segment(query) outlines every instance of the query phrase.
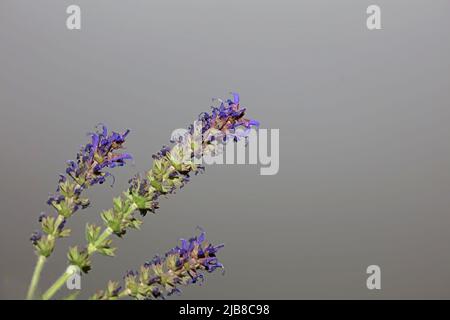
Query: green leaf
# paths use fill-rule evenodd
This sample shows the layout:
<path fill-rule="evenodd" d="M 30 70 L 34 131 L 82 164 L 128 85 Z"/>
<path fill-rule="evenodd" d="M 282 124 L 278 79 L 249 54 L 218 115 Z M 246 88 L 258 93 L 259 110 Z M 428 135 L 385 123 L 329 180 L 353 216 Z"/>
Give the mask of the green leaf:
<path fill-rule="evenodd" d="M 100 248 L 98 248 L 98 252 L 101 254 L 102 254 L 106 256 L 115 256 L 115 254 L 116 248 L 104 247 Z"/>
<path fill-rule="evenodd" d="M 63 229 L 62 231 L 58 233 L 58 237 L 61 238 L 69 237 L 71 233 L 71 230 L 69 229 Z"/>
<path fill-rule="evenodd" d="M 144 222 L 138 219 L 134 218 L 129 221 L 129 227 L 135 229 L 140 229 L 140 227 L 143 223 Z"/>
<path fill-rule="evenodd" d="M 53 234 L 55 230 L 55 218 L 50 216 L 43 218 L 41 223 L 42 231 L 47 234 Z"/>
<path fill-rule="evenodd" d="M 120 197 L 115 197 L 113 200 L 114 211 L 121 211 L 122 206 L 122 202 Z"/>
<path fill-rule="evenodd" d="M 68 218 L 72 215 L 73 211 L 73 210 L 69 205 L 67 201 L 69 199 L 65 199 L 67 200 L 60 202 L 59 206 L 58 204 L 57 206 L 57 210 L 59 214 L 66 218 Z"/>
<path fill-rule="evenodd" d="M 101 231 L 101 227 L 100 226 L 96 226 L 93 224 L 87 224 L 86 227 L 86 231 L 85 233 L 87 242 L 90 244 L 94 244 L 97 240 L 99 236 Z"/>

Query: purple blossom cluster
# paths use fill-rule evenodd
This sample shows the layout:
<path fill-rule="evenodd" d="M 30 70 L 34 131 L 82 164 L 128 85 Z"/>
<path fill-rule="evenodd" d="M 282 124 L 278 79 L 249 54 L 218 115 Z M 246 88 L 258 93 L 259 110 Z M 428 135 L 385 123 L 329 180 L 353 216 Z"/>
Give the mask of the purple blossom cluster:
<path fill-rule="evenodd" d="M 173 193 L 190 181 L 190 175 L 204 172 L 205 167 L 194 160 L 200 156 L 214 152 L 214 146 L 218 143 L 225 143 L 231 139 L 237 141 L 248 136 L 251 129 L 259 126 L 259 121 L 245 118 L 245 108 L 240 108 L 239 94 L 233 93 L 233 98 L 225 101 L 219 100 L 219 106 L 212 108 L 211 112 L 204 112 L 199 115 L 197 121 L 188 127 L 187 134 L 171 141 L 174 145 L 170 147 L 166 145 L 159 151 L 153 155 L 154 160 L 153 167 L 148 173 L 146 177 L 136 176 L 130 180 L 130 192 L 138 206 L 140 212 L 143 216 L 149 211 L 153 213 L 159 206 L 158 200 L 160 196 Z M 198 140 L 197 134 L 201 135 Z"/>
<path fill-rule="evenodd" d="M 82 197 L 82 192 L 86 189 L 96 184 L 103 184 L 108 176 L 114 178 L 106 169 L 125 165 L 126 160 L 132 159 L 131 154 L 120 152 L 130 131 L 126 129 L 125 133 L 109 132 L 105 125 L 101 124 L 97 126 L 97 132 L 88 133 L 92 140 L 82 147 L 77 154 L 76 160 L 68 160 L 65 174 L 60 174 L 56 193 L 52 195 L 48 198 L 47 203 L 55 209 L 59 218 L 54 218 L 43 213 L 38 217 L 42 227 L 42 231 L 35 231 L 31 236 L 30 241 L 36 246 L 38 253 L 47 255 L 52 252 L 54 244 L 54 238 L 68 235 L 68 232 L 63 232 L 66 221 L 70 216 L 80 209 L 84 209 L 88 207 L 90 203 L 89 199 Z"/>
<path fill-rule="evenodd" d="M 76 211 L 81 207 L 83 209 L 89 205 L 89 201 L 83 201 L 80 198 L 82 191 L 91 186 L 104 183 L 107 177 L 113 177 L 111 173 L 103 171 L 107 168 L 113 168 L 117 166 L 124 166 L 126 160 L 132 159 L 131 155 L 127 153 L 116 152 L 121 149 L 130 130 L 127 130 L 122 134 L 113 131 L 109 134 L 106 126 L 100 123 L 98 132 L 90 133 L 91 138 L 91 142 L 82 147 L 78 153 L 75 161 L 71 160 L 67 161 L 66 175 L 61 174 L 55 194 L 49 197 L 47 203 L 53 206 L 59 211 L 58 205 L 69 197 L 73 202 L 72 213 Z M 68 183 L 68 177 L 72 178 L 74 183 Z"/>
<path fill-rule="evenodd" d="M 100 291 L 92 298 L 97 299 L 113 299 L 119 296 L 128 296 L 139 299 L 162 299 L 175 293 L 181 293 L 179 285 L 188 285 L 204 281 L 204 273 L 210 273 L 216 270 L 224 268 L 217 258 L 216 254 L 224 245 L 214 245 L 206 241 L 205 237 L 205 233 L 202 229 L 200 235 L 191 238 L 187 240 L 181 239 L 180 244 L 169 251 L 163 256 L 155 256 L 152 260 L 145 263 L 141 266 L 140 271 L 127 271 L 124 277 L 125 287 L 121 294 L 120 292 L 122 288 L 117 284 L 110 286 L 110 290 Z"/>
<path fill-rule="evenodd" d="M 112 174 L 101 171 L 105 168 L 113 168 L 117 166 L 122 166 L 125 164 L 125 160 L 133 158 L 129 153 L 116 153 L 115 151 L 121 149 L 130 130 L 126 130 L 122 135 L 116 132 L 109 134 L 106 126 L 100 123 L 101 130 L 89 134 L 91 137 L 91 143 L 86 144 L 77 155 L 76 161 L 70 160 L 68 162 L 66 173 L 74 179 L 80 186 L 93 185 L 98 183 L 101 184 L 106 180 L 104 179 Z"/>
<path fill-rule="evenodd" d="M 199 115 L 198 119 L 202 124 L 202 133 L 208 142 L 221 139 L 221 141 L 226 141 L 231 138 L 237 141 L 241 138 L 245 138 L 248 134 L 252 127 L 259 127 L 259 122 L 253 119 L 244 118 L 246 108 L 240 108 L 240 99 L 238 93 L 232 93 L 233 99 L 227 99 L 226 101 L 218 100 L 221 104 L 217 107 L 212 107 L 212 111 L 210 113 L 204 112 Z M 208 135 L 205 135 L 208 131 L 212 133 Z M 193 128 L 191 125 L 190 129 L 192 133 Z M 240 131 L 236 129 L 244 129 L 244 131 Z"/>

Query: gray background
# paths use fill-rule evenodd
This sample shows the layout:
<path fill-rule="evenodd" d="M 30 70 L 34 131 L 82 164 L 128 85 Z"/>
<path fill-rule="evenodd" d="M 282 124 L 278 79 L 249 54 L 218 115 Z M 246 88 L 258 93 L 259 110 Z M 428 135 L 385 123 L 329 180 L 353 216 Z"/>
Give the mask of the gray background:
<path fill-rule="evenodd" d="M 205 228 L 210 241 L 227 243 L 220 256 L 227 268 L 226 275 L 210 274 L 204 286 L 184 288 L 184 298 L 450 298 L 450 125 L 450 0 L 441 1 L 311 1 L 55 1 L 0 0 L 0 202 L 1 206 L 0 259 L 0 298 L 24 298 L 35 260 L 28 237 L 38 225 L 36 219 L 45 206 L 46 195 L 55 189 L 57 174 L 87 139 L 85 133 L 100 121 L 117 130 L 132 129 L 126 146 L 135 157 L 135 165 L 114 171 L 118 183 L 112 188 L 97 187 L 89 192 L 94 206 L 69 220 L 75 236 L 61 241 L 43 273 L 42 286 L 48 286 L 66 266 L 66 247 L 80 242 L 86 221 L 99 221 L 99 210 L 111 207 L 111 198 L 126 188 L 128 176 L 151 167 L 151 154 L 167 142 L 172 129 L 187 126 L 202 110 L 208 110 L 212 97 L 225 97 L 229 91 L 239 91 L 250 116 L 261 121 L 263 128 L 280 128 L 280 174 L 260 177 L 258 166 L 209 166 L 206 174 L 195 178 L 190 185 L 169 200 L 163 200 L 157 216 L 147 216 L 141 232 L 130 232 L 124 240 L 114 240 L 119 248 L 117 258 L 95 256 L 93 272 L 81 279 L 85 297 L 105 285 L 108 279 L 121 279 L 123 272 L 174 246 L 178 238 L 193 235 L 198 224 Z M 82 31 L 70 31 L 65 28 L 66 7 L 74 2 L 82 7 Z M 374 3 L 381 5 L 383 31 L 368 31 L 365 25 L 367 5 Z M 382 290 L 369 291 L 366 287 L 366 266 L 377 263 L 382 269 Z"/>

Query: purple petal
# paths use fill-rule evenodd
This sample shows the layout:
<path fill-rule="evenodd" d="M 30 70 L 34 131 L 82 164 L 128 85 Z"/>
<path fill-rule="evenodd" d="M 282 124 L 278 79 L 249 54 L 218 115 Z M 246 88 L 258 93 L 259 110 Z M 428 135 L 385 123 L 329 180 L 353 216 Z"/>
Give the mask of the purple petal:
<path fill-rule="evenodd" d="M 239 104 L 240 98 L 239 99 L 239 94 L 237 93 L 232 92 L 231 94 L 233 95 L 233 100 L 235 104 Z"/>

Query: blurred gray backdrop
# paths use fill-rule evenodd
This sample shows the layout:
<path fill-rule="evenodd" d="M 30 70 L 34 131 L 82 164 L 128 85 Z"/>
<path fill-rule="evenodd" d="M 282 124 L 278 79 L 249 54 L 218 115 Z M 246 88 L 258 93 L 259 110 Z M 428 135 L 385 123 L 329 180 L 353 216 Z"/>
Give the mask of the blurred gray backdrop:
<path fill-rule="evenodd" d="M 169 200 L 163 200 L 158 214 L 147 216 L 142 229 L 114 242 L 119 246 L 117 258 L 93 257 L 94 270 L 81 280 L 85 298 L 112 279 L 121 279 L 124 272 L 175 245 L 178 238 L 194 235 L 197 224 L 205 228 L 210 241 L 227 244 L 220 256 L 227 268 L 224 277 L 219 272 L 209 275 L 204 285 L 187 287 L 179 298 L 285 298 L 290 299 L 329 298 L 450 298 L 450 37 L 450 1 L 424 1 L 379 0 L 301 1 L 124 1 L 112 0 L 40 1 L 0 0 L 0 213 L 0 299 L 23 298 L 36 260 L 28 236 L 38 227 L 37 215 L 48 208 L 45 204 L 48 193 L 53 191 L 66 160 L 73 158 L 89 131 L 100 121 L 117 130 L 132 129 L 126 148 L 135 156 L 135 165 L 114 171 L 117 180 L 113 188 L 96 187 L 89 192 L 94 206 L 76 214 L 69 224 L 74 236 L 59 243 L 43 274 L 42 286 L 50 285 L 65 268 L 67 247 L 81 242 L 86 221 L 99 221 L 99 210 L 111 207 L 111 199 L 127 187 L 128 177 L 151 167 L 151 155 L 167 142 L 173 129 L 187 126 L 200 112 L 208 110 L 213 97 L 227 97 L 228 91 L 237 91 L 250 116 L 259 120 L 264 128 L 280 128 L 280 174 L 260 177 L 258 165 L 230 165 L 208 167 L 206 174 L 194 178 L 188 186 Z M 82 31 L 68 31 L 65 26 L 67 5 L 80 4 L 82 11 Z M 382 7 L 382 31 L 369 31 L 366 27 L 366 7 L 375 3 Z M 382 290 L 369 291 L 366 287 L 366 267 L 372 264 L 381 266 Z"/>

